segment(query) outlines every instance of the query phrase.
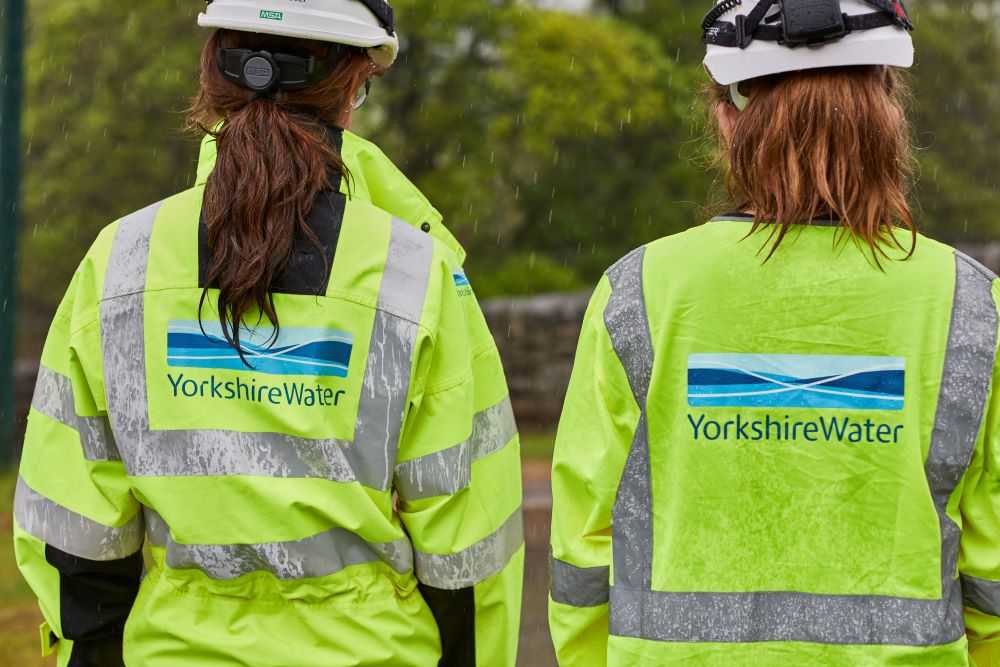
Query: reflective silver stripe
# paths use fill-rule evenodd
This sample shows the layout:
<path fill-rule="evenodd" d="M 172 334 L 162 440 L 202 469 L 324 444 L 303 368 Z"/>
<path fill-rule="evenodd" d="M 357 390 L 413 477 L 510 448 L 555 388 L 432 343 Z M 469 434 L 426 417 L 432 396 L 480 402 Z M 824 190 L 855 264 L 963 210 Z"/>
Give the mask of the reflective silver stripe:
<path fill-rule="evenodd" d="M 85 417 L 77 415 L 71 379 L 43 365 L 40 365 L 31 407 L 38 412 L 78 432 L 85 458 L 91 461 L 121 461 L 120 457 L 112 435 L 109 420 L 105 417 Z"/>
<path fill-rule="evenodd" d="M 950 643 L 963 636 L 962 593 L 955 577 L 961 529 L 945 514 L 947 502 L 965 473 L 982 426 L 996 353 L 998 319 L 991 288 L 995 276 L 962 254 L 956 253 L 955 292 L 937 411 L 925 471 L 942 530 L 942 596 L 935 600 L 868 595 L 828 595 L 797 592 L 763 592 L 725 593 L 652 591 L 648 579 L 640 585 L 624 580 L 619 571 L 630 577 L 652 551 L 643 539 L 631 541 L 628 550 L 620 549 L 620 536 L 631 537 L 633 515 L 639 514 L 638 529 L 644 530 L 649 504 L 635 512 L 632 507 L 622 507 L 622 498 L 649 497 L 648 459 L 633 466 L 642 472 L 638 479 L 624 476 L 614 511 L 614 557 L 616 585 L 611 588 L 609 628 L 612 635 L 678 642 L 729 642 L 796 641 L 837 644 L 887 644 L 920 646 Z M 620 347 L 612 332 L 612 339 L 635 390 L 642 387 L 642 369 L 635 376 Z M 645 431 L 645 412 L 636 431 Z M 631 452 L 625 472 L 627 476 L 632 466 Z"/>
<path fill-rule="evenodd" d="M 384 562 L 402 575 L 412 570 L 412 548 L 407 538 L 387 543 L 368 543 L 354 532 L 338 527 L 297 541 L 249 544 L 207 545 L 180 544 L 174 540 L 166 523 L 154 511 L 146 509 L 146 513 L 150 520 L 150 544 L 166 548 L 166 565 L 174 569 L 195 569 L 216 580 L 231 580 L 253 572 L 267 572 L 281 580 L 291 580 L 332 575 L 350 566 L 374 562 Z"/>
<path fill-rule="evenodd" d="M 319 478 L 348 483 L 356 480 L 353 470 L 344 453 L 345 442 L 337 440 L 312 440 L 276 433 L 248 433 L 220 430 L 137 431 L 128 435 L 128 472 L 133 477 L 255 475 L 278 478 Z"/>
<path fill-rule="evenodd" d="M 605 324 L 615 350 L 628 377 L 634 397 L 640 409 L 640 416 L 623 472 L 613 510 L 612 537 L 615 578 L 616 584 L 633 589 L 651 589 L 653 529 L 651 483 L 646 405 L 653 365 L 653 351 L 644 296 L 643 271 L 645 248 L 640 247 L 621 260 L 606 273 L 613 289 L 604 313 Z"/>
<path fill-rule="evenodd" d="M 14 517 L 21 529 L 57 549 L 82 558 L 99 561 L 119 560 L 138 552 L 142 545 L 144 528 L 142 515 L 138 513 L 121 527 L 110 527 L 67 509 L 30 488 L 20 475 L 16 483 L 14 506 Z"/>
<path fill-rule="evenodd" d="M 610 568 L 606 566 L 584 568 L 578 567 L 554 558 L 550 550 L 549 559 L 549 589 L 552 601 L 576 607 L 591 607 L 606 604 L 609 600 L 609 586 Z"/>
<path fill-rule="evenodd" d="M 951 593 L 951 599 L 921 599 L 858 595 L 827 595 L 790 592 L 711 593 L 677 593 L 631 590 L 615 586 L 610 592 L 610 619 L 611 635 L 677 642 L 743 642 L 788 641 L 830 644 L 926 646 L 953 642 L 964 634 L 964 624 L 960 615 L 957 619 L 949 612 L 952 606 L 962 603 L 956 587 Z"/>
<path fill-rule="evenodd" d="M 997 347 L 998 317 L 992 294 L 993 274 L 965 255 L 955 251 L 955 288 L 946 354 L 931 441 L 925 465 L 925 472 L 941 526 L 942 542 L 941 569 L 942 597 L 946 597 L 955 582 L 961 530 L 946 513 L 947 503 L 970 463 L 984 418 Z M 960 603 L 949 611 L 955 617 L 962 619 L 962 610 Z"/>
<path fill-rule="evenodd" d="M 150 545 L 160 547 L 166 547 L 170 536 L 169 528 L 157 512 L 148 507 L 144 506 L 143 511 L 145 519 L 147 536 Z"/>
<path fill-rule="evenodd" d="M 484 539 L 457 553 L 451 554 L 430 554 L 414 549 L 417 579 L 422 583 L 436 588 L 452 590 L 471 587 L 502 571 L 511 558 L 523 544 L 522 510 L 518 508 L 496 531 Z"/>
<path fill-rule="evenodd" d="M 119 443 L 119 449 L 127 469 L 131 472 L 132 462 L 139 453 L 131 444 L 134 436 L 149 432 L 148 403 L 146 380 L 144 326 L 144 294 L 151 235 L 155 219 L 161 204 L 157 203 L 121 220 L 115 235 L 105 278 L 101 314 L 103 363 L 109 416 Z"/>
<path fill-rule="evenodd" d="M 960 578 L 964 604 L 969 607 L 976 609 L 984 613 L 995 616 L 1000 616 L 1000 582 L 962 574 Z"/>
<path fill-rule="evenodd" d="M 502 449 L 513 440 L 518 433 L 509 395 L 498 403 L 476 414 L 473 419 L 472 434 L 469 439 L 450 448 L 401 463 L 395 469 L 394 486 L 403 498 L 410 500 L 453 494 L 469 485 L 471 464 Z"/>
<path fill-rule="evenodd" d="M 353 443 L 346 446 L 345 452 L 360 482 L 370 488 L 382 490 L 390 488 L 410 386 L 414 349 L 427 290 L 433 254 L 433 242 L 431 238 L 405 222 L 393 218 L 387 260 L 380 289 L 379 304 L 375 317 L 363 382 Z"/>

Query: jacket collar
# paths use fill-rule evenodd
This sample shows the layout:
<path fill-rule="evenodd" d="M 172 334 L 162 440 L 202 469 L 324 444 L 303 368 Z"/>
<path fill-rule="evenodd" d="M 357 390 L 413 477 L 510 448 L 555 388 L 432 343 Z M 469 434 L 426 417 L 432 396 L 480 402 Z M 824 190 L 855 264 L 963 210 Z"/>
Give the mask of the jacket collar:
<path fill-rule="evenodd" d="M 341 155 L 351 174 L 350 184 L 342 179 L 340 192 L 353 198 L 368 202 L 406 222 L 425 231 L 443 243 L 455 253 L 460 264 L 464 263 L 466 252 L 443 223 L 443 216 L 431 204 L 423 194 L 392 162 L 376 145 L 344 129 Z M 216 163 L 216 140 L 210 135 L 206 135 L 201 144 L 197 173 L 196 187 L 204 187 Z"/>

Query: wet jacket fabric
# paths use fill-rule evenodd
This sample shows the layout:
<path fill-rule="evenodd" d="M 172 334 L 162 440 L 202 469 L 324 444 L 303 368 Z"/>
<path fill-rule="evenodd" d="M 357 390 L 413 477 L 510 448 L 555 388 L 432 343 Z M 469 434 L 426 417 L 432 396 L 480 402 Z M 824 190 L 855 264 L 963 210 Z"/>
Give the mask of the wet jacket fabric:
<path fill-rule="evenodd" d="M 1000 665 L 1000 398 L 997 357 L 999 283 L 993 274 L 960 252 L 921 236 L 911 259 L 895 249 L 879 270 L 870 257 L 831 226 L 804 225 L 792 231 L 766 264 L 766 231 L 746 238 L 753 221 L 734 215 L 640 247 L 609 269 L 595 292 L 585 320 L 555 448 L 549 619 L 560 665 L 896 665 L 921 666 Z"/>
<path fill-rule="evenodd" d="M 375 147 L 346 131 L 335 138 L 354 177 L 350 197 L 335 191 L 320 194 L 308 219 L 327 256 L 302 239 L 273 291 L 281 328 L 261 323 L 242 334 L 249 369 L 224 340 L 211 297 L 199 317 L 198 306 L 210 253 L 200 218 L 204 186 L 214 158 L 212 142 L 205 143 L 196 187 L 120 220 L 102 232 L 77 271 L 46 340 L 17 484 L 14 533 L 18 564 L 37 595 L 44 616 L 43 643 L 65 665 L 129 665 L 514 665 L 523 563 L 519 442 L 498 352 L 461 266 L 460 249 L 428 202 Z"/>

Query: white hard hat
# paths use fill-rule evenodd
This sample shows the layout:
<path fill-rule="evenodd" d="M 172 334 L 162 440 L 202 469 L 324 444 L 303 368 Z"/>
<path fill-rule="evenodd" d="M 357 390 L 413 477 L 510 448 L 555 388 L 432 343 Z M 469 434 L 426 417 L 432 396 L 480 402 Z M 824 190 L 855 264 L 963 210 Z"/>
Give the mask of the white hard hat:
<path fill-rule="evenodd" d="M 724 86 L 765 75 L 818 68 L 858 65 L 874 65 L 911 67 L 914 55 L 913 44 L 909 31 L 912 27 L 901 0 L 720 0 L 702 23 L 707 50 L 704 64 L 713 80 Z"/>
<path fill-rule="evenodd" d="M 371 59 L 382 68 L 388 68 L 395 60 L 399 47 L 393 9 L 386 0 L 209 0 L 206 12 L 198 15 L 198 24 L 202 26 L 309 39 L 366 48 Z"/>

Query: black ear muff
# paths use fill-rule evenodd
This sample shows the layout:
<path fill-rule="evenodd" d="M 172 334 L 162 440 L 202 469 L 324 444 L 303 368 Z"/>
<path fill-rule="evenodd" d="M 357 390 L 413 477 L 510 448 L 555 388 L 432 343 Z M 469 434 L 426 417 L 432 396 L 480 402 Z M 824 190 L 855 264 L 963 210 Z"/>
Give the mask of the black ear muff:
<path fill-rule="evenodd" d="M 245 87 L 259 92 L 270 91 L 281 78 L 281 70 L 269 53 L 262 51 L 248 54 L 243 57 L 240 68 L 240 83 Z"/>
<path fill-rule="evenodd" d="M 278 90 L 299 90 L 318 83 L 329 74 L 332 68 L 347 51 L 342 49 L 333 49 L 330 56 L 319 62 L 313 55 L 307 58 L 281 53 L 235 48 L 219 48 L 217 52 L 217 64 L 220 71 L 226 79 L 244 88 L 257 92 L 272 92 Z"/>

